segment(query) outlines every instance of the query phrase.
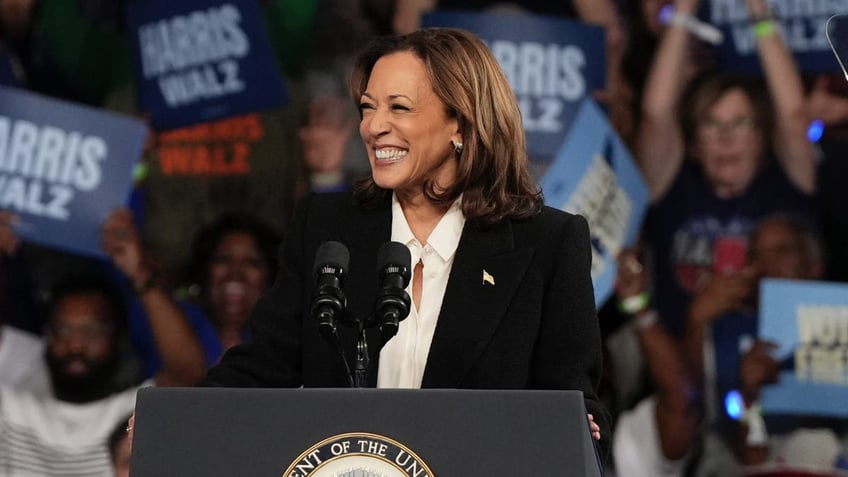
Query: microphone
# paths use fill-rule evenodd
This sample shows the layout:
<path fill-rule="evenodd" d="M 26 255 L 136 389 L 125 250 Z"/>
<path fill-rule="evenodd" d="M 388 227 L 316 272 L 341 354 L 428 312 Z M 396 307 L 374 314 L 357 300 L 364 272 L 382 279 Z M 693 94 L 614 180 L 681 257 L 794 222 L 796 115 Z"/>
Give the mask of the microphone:
<path fill-rule="evenodd" d="M 385 242 L 378 251 L 377 269 L 380 286 L 380 290 L 375 301 L 374 316 L 384 344 L 398 332 L 399 322 L 408 316 L 410 309 L 410 298 L 405 290 L 409 283 L 411 275 L 411 255 L 409 249 L 403 244 L 399 242 Z"/>
<path fill-rule="evenodd" d="M 341 289 L 349 263 L 349 251 L 344 244 L 334 241 L 329 241 L 321 244 L 316 252 L 315 261 L 313 269 L 316 279 L 317 286 L 310 305 L 310 315 L 319 322 L 319 332 L 322 336 L 331 338 L 337 335 L 337 320 L 343 317 L 346 309 L 346 298 Z"/>

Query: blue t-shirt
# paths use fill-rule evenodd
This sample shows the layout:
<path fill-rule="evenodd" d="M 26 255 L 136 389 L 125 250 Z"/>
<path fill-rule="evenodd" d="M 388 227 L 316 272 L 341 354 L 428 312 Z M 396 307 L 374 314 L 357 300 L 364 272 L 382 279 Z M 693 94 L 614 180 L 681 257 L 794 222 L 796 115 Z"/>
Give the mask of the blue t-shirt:
<path fill-rule="evenodd" d="M 130 339 L 140 361 L 145 380 L 152 377 L 162 368 L 162 360 L 156 345 L 148 320 L 141 304 L 137 299 L 133 298 L 129 301 L 129 323 Z M 207 368 L 218 362 L 224 351 L 223 346 L 214 327 L 200 308 L 182 301 L 176 303 L 186 316 L 204 352 Z"/>
<path fill-rule="evenodd" d="M 684 329 L 687 308 L 695 291 L 706 282 L 712 272 L 717 244 L 741 243 L 743 248 L 748 236 L 758 221 L 770 215 L 779 213 L 794 214 L 808 217 L 815 213 L 814 198 L 803 193 L 794 186 L 774 160 L 767 162 L 742 196 L 726 199 L 716 196 L 699 165 L 686 159 L 667 194 L 649 208 L 643 230 L 643 237 L 648 244 L 654 265 L 653 301 L 662 322 L 674 336 L 680 337 Z"/>

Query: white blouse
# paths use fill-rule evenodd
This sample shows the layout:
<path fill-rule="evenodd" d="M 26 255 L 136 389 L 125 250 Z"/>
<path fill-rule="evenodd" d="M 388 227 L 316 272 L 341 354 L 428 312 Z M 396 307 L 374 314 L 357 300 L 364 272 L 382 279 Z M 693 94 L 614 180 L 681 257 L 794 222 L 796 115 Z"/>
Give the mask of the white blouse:
<path fill-rule="evenodd" d="M 400 323 L 397 335 L 387 342 L 380 354 L 377 388 L 420 388 L 426 363 L 455 254 L 465 222 L 460 205 L 461 198 L 457 199 L 439 222 L 424 245 L 415 238 L 407 222 L 397 198 L 392 196 L 392 225 L 391 240 L 406 244 L 411 253 L 412 273 L 419 260 L 423 263 L 422 276 L 421 303 L 414 303 L 407 318 Z M 412 299 L 414 272 L 406 291 Z"/>

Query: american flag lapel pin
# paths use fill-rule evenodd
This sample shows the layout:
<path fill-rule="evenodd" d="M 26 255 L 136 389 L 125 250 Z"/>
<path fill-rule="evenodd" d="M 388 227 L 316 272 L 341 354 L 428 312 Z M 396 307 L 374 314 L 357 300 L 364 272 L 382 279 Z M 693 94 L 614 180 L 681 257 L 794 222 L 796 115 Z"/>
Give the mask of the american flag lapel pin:
<path fill-rule="evenodd" d="M 483 284 L 487 283 L 493 286 L 495 285 L 495 281 L 493 276 L 484 269 L 483 272 Z"/>

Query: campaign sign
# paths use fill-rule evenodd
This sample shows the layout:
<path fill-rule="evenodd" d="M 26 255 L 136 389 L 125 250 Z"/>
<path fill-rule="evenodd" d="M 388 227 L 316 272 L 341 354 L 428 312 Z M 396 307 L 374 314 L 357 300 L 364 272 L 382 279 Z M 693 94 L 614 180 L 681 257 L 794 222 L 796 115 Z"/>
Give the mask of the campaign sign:
<path fill-rule="evenodd" d="M 785 44 L 793 54 L 800 70 L 806 73 L 824 73 L 838 71 L 839 66 L 830 49 L 826 34 L 827 19 L 836 14 L 848 14 L 848 0 L 822 1 L 794 0 L 776 0 L 769 2 L 778 30 L 783 36 Z M 760 74 L 761 68 L 756 49 L 756 41 L 747 8 L 744 0 L 711 0 L 700 12 L 703 20 L 719 28 L 724 34 L 724 41 L 719 49 L 720 60 L 725 70 L 746 74 Z"/>
<path fill-rule="evenodd" d="M 267 38 L 258 4 L 255 0 L 137 0 L 129 5 L 127 16 L 128 28 L 133 38 L 131 44 L 134 51 L 139 103 L 142 109 L 149 112 L 153 127 L 157 129 L 171 129 L 230 116 L 270 109 L 286 104 L 288 100 L 283 81 Z"/>
<path fill-rule="evenodd" d="M 603 28 L 589 25 L 576 21 L 526 14 L 491 14 L 434 12 L 423 17 L 422 26 L 460 28 L 473 32 L 486 42 L 503 70 L 517 97 L 522 113 L 529 154 L 535 169 L 544 170 L 551 162 L 562 143 L 577 112 L 577 107 L 582 99 L 594 91 L 603 89 L 605 84 L 605 38 Z M 459 63 L 456 68 L 464 68 Z"/>
<path fill-rule="evenodd" d="M 621 249 L 635 243 L 648 202 L 648 189 L 628 150 L 611 126 L 598 105 L 589 98 L 585 98 L 580 105 L 575 119 L 562 146 L 557 153 L 554 161 L 540 181 L 546 205 L 584 216 L 589 223 L 592 247 L 592 277 L 596 298 L 596 304 L 600 307 L 612 293 L 617 272 L 616 258 Z"/>
<path fill-rule="evenodd" d="M 848 418 L 848 362 L 848 284 L 823 282 L 769 279 L 761 283 L 761 296 L 759 334 L 760 339 L 775 342 L 778 346 L 773 356 L 782 364 L 778 384 L 764 387 L 761 398 L 762 409 L 765 413 L 816 415 Z"/>
<path fill-rule="evenodd" d="M 22 239 L 90 256 L 103 256 L 100 246 L 100 226 L 115 208 L 125 205 L 132 185 L 132 170 L 141 153 L 147 129 L 142 121 L 123 116 L 48 98 L 9 87 L 0 87 L 0 209 L 18 214 L 20 220 L 15 229 Z"/>

